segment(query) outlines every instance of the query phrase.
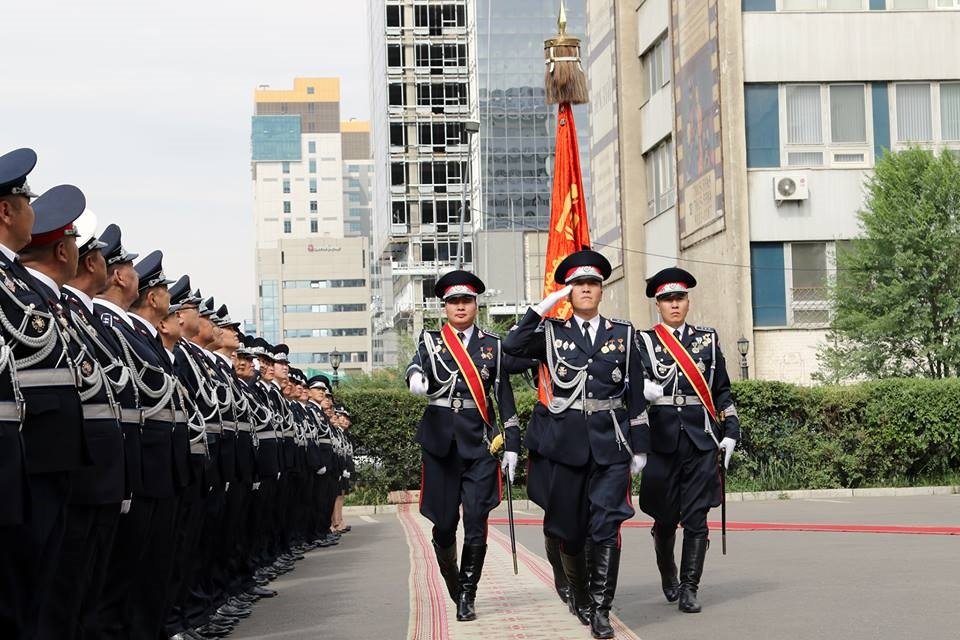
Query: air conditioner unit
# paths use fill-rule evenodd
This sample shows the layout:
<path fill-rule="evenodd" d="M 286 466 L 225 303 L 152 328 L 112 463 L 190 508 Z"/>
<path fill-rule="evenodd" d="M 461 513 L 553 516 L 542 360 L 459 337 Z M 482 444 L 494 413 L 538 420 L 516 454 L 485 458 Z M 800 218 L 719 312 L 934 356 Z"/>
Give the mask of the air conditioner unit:
<path fill-rule="evenodd" d="M 807 180 L 806 176 L 799 174 L 778 174 L 773 177 L 774 198 L 779 203 L 785 201 L 797 201 L 809 199 L 809 193 Z"/>

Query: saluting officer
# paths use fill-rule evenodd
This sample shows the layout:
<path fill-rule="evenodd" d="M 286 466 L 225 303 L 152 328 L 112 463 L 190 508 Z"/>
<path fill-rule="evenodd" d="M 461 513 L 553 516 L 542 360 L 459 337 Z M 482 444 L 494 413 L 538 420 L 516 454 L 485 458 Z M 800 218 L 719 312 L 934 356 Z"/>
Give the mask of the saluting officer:
<path fill-rule="evenodd" d="M 433 540 L 439 567 L 451 597 L 457 604 L 457 621 L 470 621 L 476 618 L 475 599 L 485 557 L 488 513 L 501 501 L 501 481 L 496 459 L 488 449 L 496 431 L 492 403 L 487 396 L 494 395 L 506 432 L 506 450 L 504 462 L 513 478 L 520 442 L 517 413 L 507 370 L 503 362 L 499 337 L 476 326 L 477 296 L 485 291 L 485 284 L 476 276 L 464 270 L 448 272 L 436 282 L 435 293 L 443 302 L 447 321 L 440 331 L 424 330 L 420 336 L 415 354 L 405 373 L 411 392 L 428 397 L 428 404 L 415 436 L 422 448 L 421 513 L 433 522 Z M 456 536 L 461 504 L 463 508 L 464 541 L 459 572 L 456 557 Z"/>
<path fill-rule="evenodd" d="M 16 253 L 29 244 L 36 217 L 29 201 L 36 197 L 26 181 L 37 161 L 36 153 L 30 149 L 19 149 L 0 157 L 0 313 L 4 318 L 0 351 L 0 516 L 0 638 L 33 637 L 42 604 L 49 593 L 62 544 L 69 488 L 69 473 L 91 462 L 83 428 L 81 403 L 77 387 L 78 367 L 69 353 L 60 319 Z"/>
<path fill-rule="evenodd" d="M 664 593 L 669 603 L 679 599 L 679 610 L 688 613 L 699 612 L 698 588 L 708 545 L 707 511 L 720 504 L 720 485 L 717 465 L 718 448 L 724 451 L 723 465 L 728 465 L 740 435 L 739 420 L 731 397 L 730 382 L 716 329 L 690 326 L 685 322 L 691 305 L 687 292 L 697 284 L 692 274 L 680 268 L 667 268 L 647 280 L 646 296 L 654 299 L 662 321 L 652 329 L 641 332 L 638 341 L 649 379 L 646 394 L 651 403 L 649 453 L 641 484 L 639 499 L 640 508 L 655 520 L 652 532 Z M 684 531 L 679 580 L 674 557 L 675 533 L 679 523 Z"/>
<path fill-rule="evenodd" d="M 605 318 L 599 314 L 604 282 L 612 272 L 608 260 L 597 252 L 586 250 L 573 253 L 556 267 L 555 282 L 568 285 L 529 310 L 504 340 L 504 350 L 516 356 L 533 357 L 548 365 L 551 396 L 539 439 L 539 454 L 551 461 L 547 503 L 544 518 L 544 534 L 561 540 L 561 557 L 577 616 L 584 625 L 589 624 L 594 638 L 613 638 L 609 615 L 616 588 L 620 558 L 620 526 L 635 513 L 629 501 L 631 471 L 638 474 L 643 464 L 643 441 L 648 428 L 643 391 L 643 368 L 634 341 L 634 328 L 629 322 Z M 573 307 L 572 319 L 542 319 L 543 315 L 565 297 Z M 584 545 L 588 536 L 592 540 L 589 577 Z"/>

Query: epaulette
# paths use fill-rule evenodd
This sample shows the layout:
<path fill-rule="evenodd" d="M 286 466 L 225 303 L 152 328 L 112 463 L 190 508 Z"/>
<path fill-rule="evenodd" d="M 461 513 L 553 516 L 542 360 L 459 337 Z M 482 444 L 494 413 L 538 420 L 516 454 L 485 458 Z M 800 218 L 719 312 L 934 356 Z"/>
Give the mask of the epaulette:
<path fill-rule="evenodd" d="M 477 328 L 481 335 L 480 338 L 485 336 L 493 338 L 498 340 L 502 339 L 500 335 L 485 328 L 477 327 Z"/>
<path fill-rule="evenodd" d="M 550 321 L 556 324 L 565 325 L 569 323 L 569 319 L 558 318 L 554 317 L 546 317 L 548 318 L 544 318 L 544 320 Z"/>
<path fill-rule="evenodd" d="M 694 326 L 694 329 L 698 331 L 706 332 L 711 333 L 716 333 L 716 330 L 714 328 L 705 326 Z"/>
<path fill-rule="evenodd" d="M 626 325 L 632 325 L 631 321 L 621 319 L 613 318 L 607 318 L 612 322 L 617 324 Z"/>

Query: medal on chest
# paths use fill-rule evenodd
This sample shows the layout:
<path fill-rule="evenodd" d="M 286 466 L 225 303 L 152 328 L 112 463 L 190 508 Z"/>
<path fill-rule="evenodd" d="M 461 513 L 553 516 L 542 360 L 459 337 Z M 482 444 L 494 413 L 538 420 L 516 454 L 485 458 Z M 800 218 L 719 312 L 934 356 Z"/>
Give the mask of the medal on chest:
<path fill-rule="evenodd" d="M 621 372 L 619 366 L 614 368 L 611 374 L 611 378 L 614 383 L 619 383 L 622 381 L 623 377 Z"/>

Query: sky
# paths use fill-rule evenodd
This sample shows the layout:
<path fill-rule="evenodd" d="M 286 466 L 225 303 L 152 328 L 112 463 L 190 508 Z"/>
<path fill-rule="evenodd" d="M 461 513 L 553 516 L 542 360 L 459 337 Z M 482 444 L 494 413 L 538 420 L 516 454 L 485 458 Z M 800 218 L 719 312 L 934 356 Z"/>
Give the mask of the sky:
<path fill-rule="evenodd" d="M 101 229 L 113 221 L 122 227 L 124 247 L 143 256 L 156 248 L 164 252 L 164 270 L 171 280 L 188 273 L 194 287 L 228 305 L 233 319 L 252 319 L 255 299 L 253 197 L 250 164 L 250 128 L 254 90 L 261 84 L 288 90 L 295 76 L 341 77 L 341 119 L 369 118 L 369 52 L 364 0 L 274 0 L 263 2 L 209 0 L 149 2 L 105 0 L 32 0 L 18 4 L 15 21 L 5 22 L 0 59 L 0 154 L 22 146 L 37 150 L 39 161 L 28 181 L 36 194 L 63 182 L 81 187 Z"/>

